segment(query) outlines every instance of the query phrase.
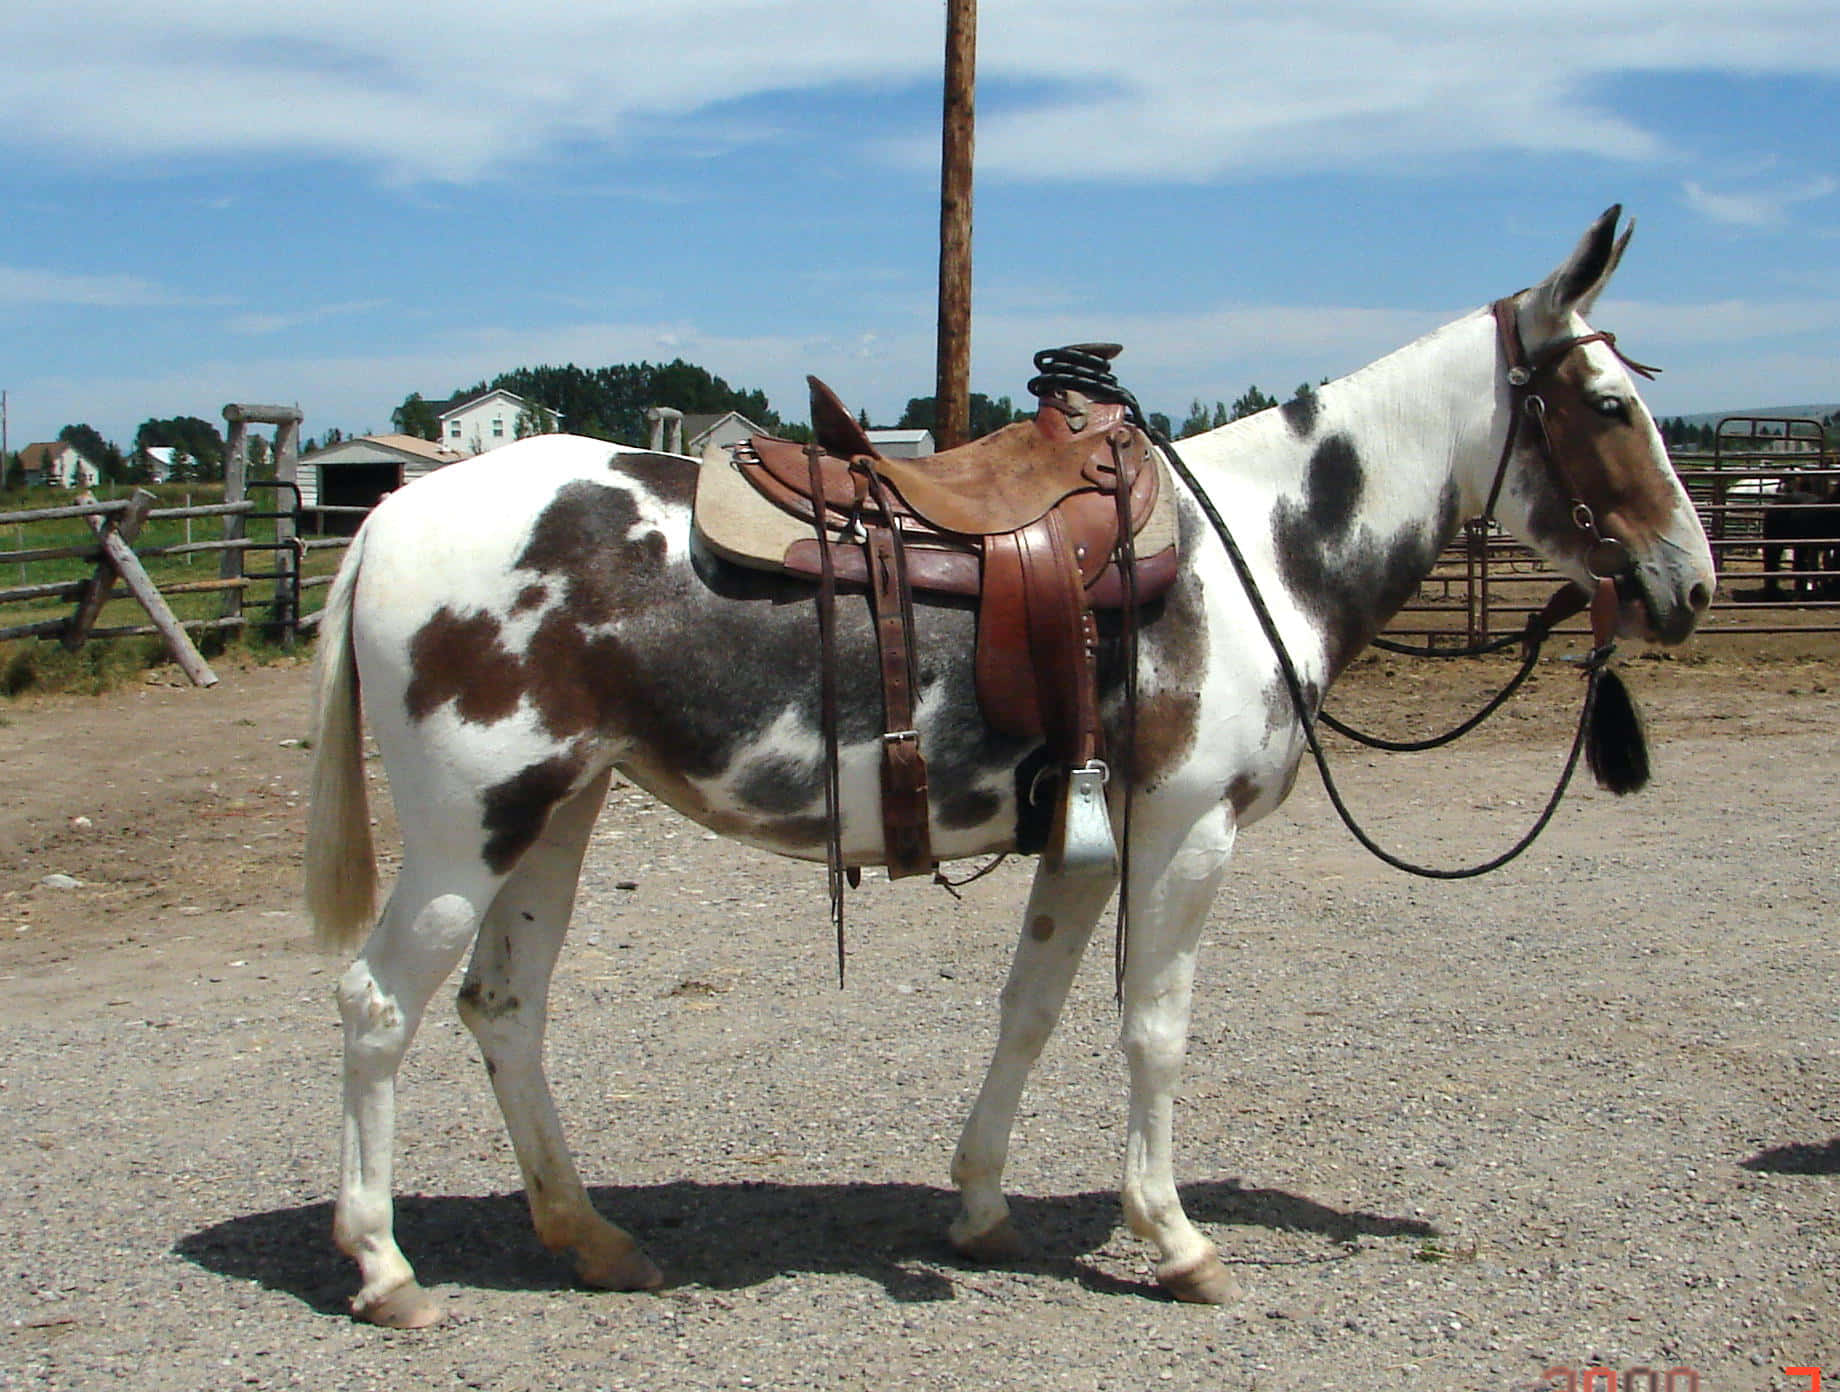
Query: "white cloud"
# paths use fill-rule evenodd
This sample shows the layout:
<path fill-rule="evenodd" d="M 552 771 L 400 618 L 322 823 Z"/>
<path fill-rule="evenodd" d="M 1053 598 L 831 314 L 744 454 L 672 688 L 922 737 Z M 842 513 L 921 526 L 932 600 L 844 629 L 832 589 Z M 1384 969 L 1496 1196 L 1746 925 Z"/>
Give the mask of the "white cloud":
<path fill-rule="evenodd" d="M 0 90 L 0 130 L 13 145 L 105 160 L 193 154 L 317 154 L 349 161 L 396 180 L 472 180 L 580 142 L 614 147 L 666 133 L 691 148 L 775 139 L 773 123 L 739 123 L 725 105 L 739 98 L 824 88 L 931 89 L 939 82 L 942 13 L 907 0 L 700 0 L 694 7 L 646 0 L 529 0 L 515 7 L 431 0 L 330 0 L 305 8 L 255 0 L 123 5 L 117 0 L 68 0 L 9 21 L 9 80 Z M 1537 150 L 1647 159 L 1663 151 L 1656 134 L 1607 105 L 1599 84 L 1627 72 L 1840 73 L 1840 49 L 1808 40 L 1831 27 L 1829 0 L 1787 0 L 1744 8 L 1632 0 L 1613 8 L 1562 0 L 1535 7 L 1457 0 L 1212 5 L 1066 0 L 1047 22 L 1023 0 L 986 0 L 979 17 L 980 163 L 989 176 L 1038 178 L 1069 172 L 1201 178 L 1235 170 L 1368 168 L 1379 162 L 1483 151 Z M 920 158 L 931 158 L 931 139 L 915 136 Z"/>
<path fill-rule="evenodd" d="M 1715 222 L 1744 228 L 1761 229 L 1780 227 L 1788 222 L 1791 209 L 1800 204 L 1829 197 L 1840 190 L 1840 181 L 1822 176 L 1788 188 L 1773 187 L 1742 192 L 1711 190 L 1697 181 L 1687 181 L 1682 188 L 1688 205 L 1703 216 Z"/>
<path fill-rule="evenodd" d="M 372 299 L 352 301 L 315 307 L 289 312 L 251 312 L 231 317 L 224 326 L 231 332 L 246 335 L 265 335 L 289 331 L 335 319 L 364 313 L 387 306 L 385 300 Z"/>
<path fill-rule="evenodd" d="M 27 267 L 0 266 L 0 309 L 16 307 L 78 307 L 114 309 L 163 307 L 205 303 L 200 298 L 170 289 L 143 278 L 124 274 L 92 274 L 59 272 Z"/>

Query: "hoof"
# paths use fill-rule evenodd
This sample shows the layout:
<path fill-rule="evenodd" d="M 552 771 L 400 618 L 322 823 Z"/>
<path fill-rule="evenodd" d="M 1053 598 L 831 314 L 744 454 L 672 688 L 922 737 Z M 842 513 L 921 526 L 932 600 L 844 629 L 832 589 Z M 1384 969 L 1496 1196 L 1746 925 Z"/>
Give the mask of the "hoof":
<path fill-rule="evenodd" d="M 1158 1282 L 1177 1300 L 1187 1303 L 1223 1305 L 1239 1300 L 1243 1293 L 1239 1283 L 1229 1272 L 1217 1254 L 1210 1252 L 1200 1259 L 1175 1268 L 1160 1264 L 1157 1270 Z"/>
<path fill-rule="evenodd" d="M 960 1256 L 978 1263 L 993 1264 L 1017 1260 L 1026 1255 L 1026 1245 L 1009 1218 L 1005 1218 L 983 1233 L 962 1235 L 955 1230 L 950 1235 L 951 1245 Z"/>
<path fill-rule="evenodd" d="M 384 1328 L 407 1330 L 427 1328 L 440 1322 L 444 1317 L 444 1311 L 431 1295 L 414 1281 L 410 1280 L 379 1297 L 363 1303 L 354 1300 L 354 1314 L 357 1318 Z"/>
<path fill-rule="evenodd" d="M 665 1280 L 663 1272 L 635 1244 L 627 1243 L 623 1248 L 599 1253 L 578 1255 L 576 1266 L 578 1278 L 585 1285 L 598 1289 L 620 1291 L 654 1290 L 662 1286 Z"/>

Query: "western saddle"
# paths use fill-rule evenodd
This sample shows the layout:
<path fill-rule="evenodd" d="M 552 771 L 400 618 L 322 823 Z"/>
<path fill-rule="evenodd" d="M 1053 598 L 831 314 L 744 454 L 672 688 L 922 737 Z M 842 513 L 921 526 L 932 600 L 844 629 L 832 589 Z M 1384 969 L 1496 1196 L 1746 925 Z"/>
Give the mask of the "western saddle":
<path fill-rule="evenodd" d="M 757 436 L 729 452 L 711 451 L 699 477 L 695 527 L 702 541 L 723 558 L 817 581 L 834 906 L 840 902 L 834 678 L 829 650 L 833 596 L 838 583 L 867 588 L 877 635 L 883 688 L 883 823 L 885 863 L 891 878 L 935 869 L 928 819 L 926 766 L 915 724 L 914 593 L 974 599 L 977 607 L 976 690 L 984 720 L 999 733 L 1042 740 L 1062 786 L 1045 854 L 1068 869 L 1113 872 L 1118 864 L 1103 792 L 1107 771 L 1099 709 L 1095 610 L 1119 611 L 1128 651 L 1135 646 L 1135 610 L 1166 592 L 1177 573 L 1173 501 L 1160 458 L 1118 404 L 1039 378 L 1030 386 L 1042 399 L 1036 415 L 959 448 L 916 459 L 886 459 L 831 390 L 812 377 L 812 444 Z M 1082 345 L 1073 351 L 1108 359 L 1120 350 L 1114 345 Z"/>

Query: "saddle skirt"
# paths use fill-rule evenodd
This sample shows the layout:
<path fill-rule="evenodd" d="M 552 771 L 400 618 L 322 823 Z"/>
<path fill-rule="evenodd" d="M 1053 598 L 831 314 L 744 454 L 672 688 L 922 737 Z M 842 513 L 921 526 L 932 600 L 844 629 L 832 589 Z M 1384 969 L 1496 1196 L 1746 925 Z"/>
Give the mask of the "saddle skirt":
<path fill-rule="evenodd" d="M 972 599 L 978 608 L 974 677 L 981 715 L 999 733 L 1042 740 L 1051 763 L 1066 771 L 1065 788 L 1083 773 L 1094 792 L 1103 743 L 1096 678 L 1097 610 L 1141 609 L 1171 588 L 1178 570 L 1176 497 L 1160 455 L 1117 405 L 1075 397 L 1048 398 L 1037 415 L 957 449 L 916 459 L 885 459 L 830 389 L 812 378 L 814 445 L 758 436 L 733 449 L 711 448 L 702 460 L 693 514 L 695 535 L 712 553 L 731 563 L 869 591 L 883 664 L 886 748 L 917 767 L 884 774 L 884 822 L 890 875 L 929 869 L 923 764 L 911 728 L 912 629 L 899 613 L 930 594 Z"/>

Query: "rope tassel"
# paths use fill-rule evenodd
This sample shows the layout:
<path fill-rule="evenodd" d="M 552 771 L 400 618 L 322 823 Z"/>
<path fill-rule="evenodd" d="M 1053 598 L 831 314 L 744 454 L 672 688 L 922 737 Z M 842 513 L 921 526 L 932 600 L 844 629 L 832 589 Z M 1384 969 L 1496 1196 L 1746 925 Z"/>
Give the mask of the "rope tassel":
<path fill-rule="evenodd" d="M 1644 720 L 1629 690 L 1618 673 L 1606 665 L 1593 672 L 1592 706 L 1586 745 L 1586 761 L 1599 786 L 1621 797 L 1642 790 L 1649 781 L 1651 770 Z"/>
<path fill-rule="evenodd" d="M 1610 667 L 1619 602 L 1614 582 L 1608 578 L 1599 579 L 1590 604 L 1594 648 L 1588 660 L 1589 682 L 1585 720 L 1586 761 L 1599 786 L 1621 797 L 1641 790 L 1650 779 L 1650 765 L 1644 723 L 1631 694 L 1619 674 Z"/>

